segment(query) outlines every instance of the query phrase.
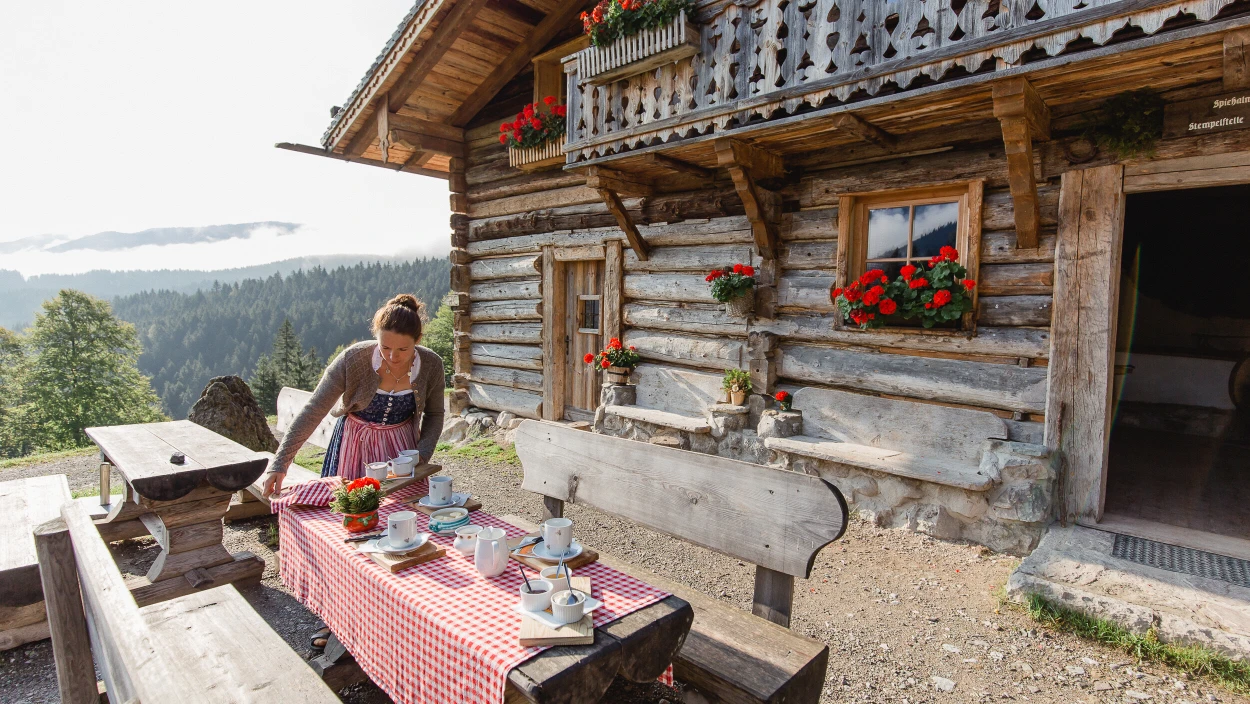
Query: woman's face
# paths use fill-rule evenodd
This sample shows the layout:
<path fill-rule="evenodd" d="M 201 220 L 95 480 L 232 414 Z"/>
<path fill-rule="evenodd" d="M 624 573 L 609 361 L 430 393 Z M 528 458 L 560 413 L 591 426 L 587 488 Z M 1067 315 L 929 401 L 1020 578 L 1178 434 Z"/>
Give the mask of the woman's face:
<path fill-rule="evenodd" d="M 380 352 L 383 359 L 394 368 L 406 368 L 410 366 L 415 354 L 416 340 L 406 334 L 383 330 L 378 332 L 377 337 Z"/>

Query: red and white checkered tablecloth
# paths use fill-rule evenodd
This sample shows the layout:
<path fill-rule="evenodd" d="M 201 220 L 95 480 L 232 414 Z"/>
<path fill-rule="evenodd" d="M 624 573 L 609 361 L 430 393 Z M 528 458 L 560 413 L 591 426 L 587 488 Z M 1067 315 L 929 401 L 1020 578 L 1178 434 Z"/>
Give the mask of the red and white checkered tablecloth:
<path fill-rule="evenodd" d="M 522 579 L 513 562 L 503 575 L 488 579 L 477 573 L 472 560 L 451 549 L 452 537 L 435 536 L 431 539 L 448 549 L 445 557 L 392 574 L 342 539 L 347 536 L 341 517 L 325 508 L 294 506 L 280 512 L 281 577 L 297 598 L 325 621 L 372 680 L 399 704 L 463 702 L 503 702 L 508 671 L 546 648 L 519 646 L 520 615 L 513 611 Z M 593 595 L 605 603 L 592 617 L 596 628 L 666 598 L 670 594 L 598 562 L 576 570 L 577 575 L 591 578 Z M 401 489 L 385 499 L 379 510 L 379 526 L 385 526 L 388 514 L 404 508 L 398 502 L 428 493 L 424 480 Z M 473 524 L 503 528 L 509 538 L 525 535 L 525 531 L 480 510 L 473 513 Z"/>
<path fill-rule="evenodd" d="M 306 481 L 284 489 L 282 492 L 270 499 L 271 513 L 277 514 L 292 506 L 312 506 L 325 507 L 329 506 L 334 492 L 342 483 L 342 479 L 336 476 L 330 476 Z"/>

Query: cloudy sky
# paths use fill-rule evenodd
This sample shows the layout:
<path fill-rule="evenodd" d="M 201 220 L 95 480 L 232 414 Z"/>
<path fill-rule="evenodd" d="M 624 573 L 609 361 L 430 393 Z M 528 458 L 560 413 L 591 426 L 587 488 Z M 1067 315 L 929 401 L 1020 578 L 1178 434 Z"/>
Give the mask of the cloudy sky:
<path fill-rule="evenodd" d="M 219 268 L 260 263 L 309 254 L 445 254 L 448 248 L 447 182 L 279 150 L 272 144 L 287 141 L 316 145 L 330 120 L 329 107 L 344 102 L 413 1 L 225 0 L 209 3 L 127 0 L 108 2 L 44 0 L 0 3 L 0 126 L 7 139 L 0 177 L 0 269 L 18 269 L 26 275 L 94 269 Z M 151 237 L 96 237 L 94 246 L 65 246 L 66 241 L 102 233 L 183 232 L 216 233 L 177 244 L 154 244 Z M 260 223 L 259 227 L 205 231 L 204 227 Z"/>

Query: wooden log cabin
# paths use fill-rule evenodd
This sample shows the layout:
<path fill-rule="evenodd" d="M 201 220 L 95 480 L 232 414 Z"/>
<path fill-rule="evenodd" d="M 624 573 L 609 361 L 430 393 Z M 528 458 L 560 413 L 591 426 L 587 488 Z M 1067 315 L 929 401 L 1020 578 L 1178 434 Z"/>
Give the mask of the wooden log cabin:
<path fill-rule="evenodd" d="M 448 180 L 455 321 L 454 411 L 472 407 L 555 421 L 594 421 L 596 431 L 817 474 L 837 484 L 861 514 L 876 522 L 1021 553 L 1032 549 L 1048 522 L 1133 522 L 1229 536 L 1248 532 L 1247 473 L 1192 461 L 1235 442 L 1242 359 L 1250 350 L 1250 319 L 1245 300 L 1224 301 L 1211 316 L 1191 306 L 1186 265 L 1203 266 L 1204 275 L 1246 259 L 1237 240 L 1250 177 L 1250 132 L 1239 128 L 1250 108 L 1250 2 L 1228 0 L 695 0 L 670 33 L 606 54 L 588 48 L 578 16 L 586 4 L 553 0 L 418 0 L 349 100 L 337 110 L 320 146 L 278 145 L 322 156 Z M 829 290 L 859 276 L 893 241 L 895 265 L 933 249 L 932 235 L 958 249 L 975 287 L 975 311 L 945 330 L 899 324 L 863 331 L 838 315 Z M 499 125 L 547 94 L 567 104 L 567 136 L 560 148 L 529 155 L 501 146 Z M 735 316 L 710 297 L 705 274 L 738 261 L 756 267 L 754 313 Z M 631 388 L 611 387 L 581 358 L 616 336 L 642 355 Z M 1151 123 L 1164 111 L 1168 125 L 1134 152 L 1096 135 Z M 755 392 L 746 406 L 727 406 L 720 384 L 726 368 L 749 370 Z M 794 394 L 795 415 L 779 412 L 770 399 L 778 389 Z M 1139 460 L 1157 455 L 1161 441 L 1174 449 L 1160 469 Z M 1176 476 L 1204 485 L 1177 493 Z M 1204 391 L 1186 395 L 1185 385 L 1199 378 Z"/>

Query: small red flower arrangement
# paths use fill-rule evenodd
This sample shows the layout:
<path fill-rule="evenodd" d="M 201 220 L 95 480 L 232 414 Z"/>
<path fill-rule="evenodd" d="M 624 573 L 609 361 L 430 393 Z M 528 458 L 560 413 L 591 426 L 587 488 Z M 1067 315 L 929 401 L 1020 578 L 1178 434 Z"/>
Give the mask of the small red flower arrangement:
<path fill-rule="evenodd" d="M 711 295 L 720 302 L 728 302 L 742 296 L 755 285 L 754 268 L 748 265 L 744 265 L 739 263 L 726 270 L 718 269 L 712 270 L 704 279 L 711 284 Z"/>
<path fill-rule="evenodd" d="M 334 490 L 329 507 L 332 512 L 342 514 L 344 525 L 350 532 L 362 532 L 373 528 L 378 522 L 377 510 L 382 497 L 380 481 L 372 478 L 364 477 L 352 481 L 342 483 Z"/>
<path fill-rule="evenodd" d="M 499 127 L 501 133 L 499 138 L 501 143 L 511 147 L 527 148 L 539 146 L 553 139 L 557 139 L 565 134 L 567 107 L 563 104 L 556 104 L 556 97 L 547 96 L 540 102 L 550 110 L 542 110 L 539 103 L 527 104 L 517 115 L 515 121 L 502 123 Z"/>
<path fill-rule="evenodd" d="M 929 259 L 927 272 L 911 264 L 901 267 L 899 277 L 891 282 L 883 271 L 874 269 L 866 272 L 858 279 L 845 288 L 833 288 L 830 293 L 832 300 L 845 319 L 864 329 L 878 328 L 884 325 L 889 317 L 896 315 L 904 319 L 919 319 L 925 329 L 956 320 L 973 308 L 972 292 L 977 282 L 967 278 L 967 270 L 958 262 L 959 254 L 955 247 L 941 247 L 939 254 Z"/>
<path fill-rule="evenodd" d="M 661 26 L 669 22 L 683 10 L 689 10 L 690 0 L 602 0 L 589 12 L 584 12 L 580 15 L 584 31 L 589 37 L 592 44 L 597 47 L 607 46 L 617 39 L 634 35 L 641 31 Z"/>
<path fill-rule="evenodd" d="M 633 370 L 640 362 L 640 357 L 637 353 L 635 346 L 631 345 L 626 348 L 618 338 L 612 337 L 603 350 L 597 354 L 587 352 L 583 359 L 586 364 L 604 369 L 612 367 Z"/>
<path fill-rule="evenodd" d="M 783 411 L 790 411 L 793 400 L 792 395 L 786 391 L 782 390 L 774 394 L 774 399 Z"/>

